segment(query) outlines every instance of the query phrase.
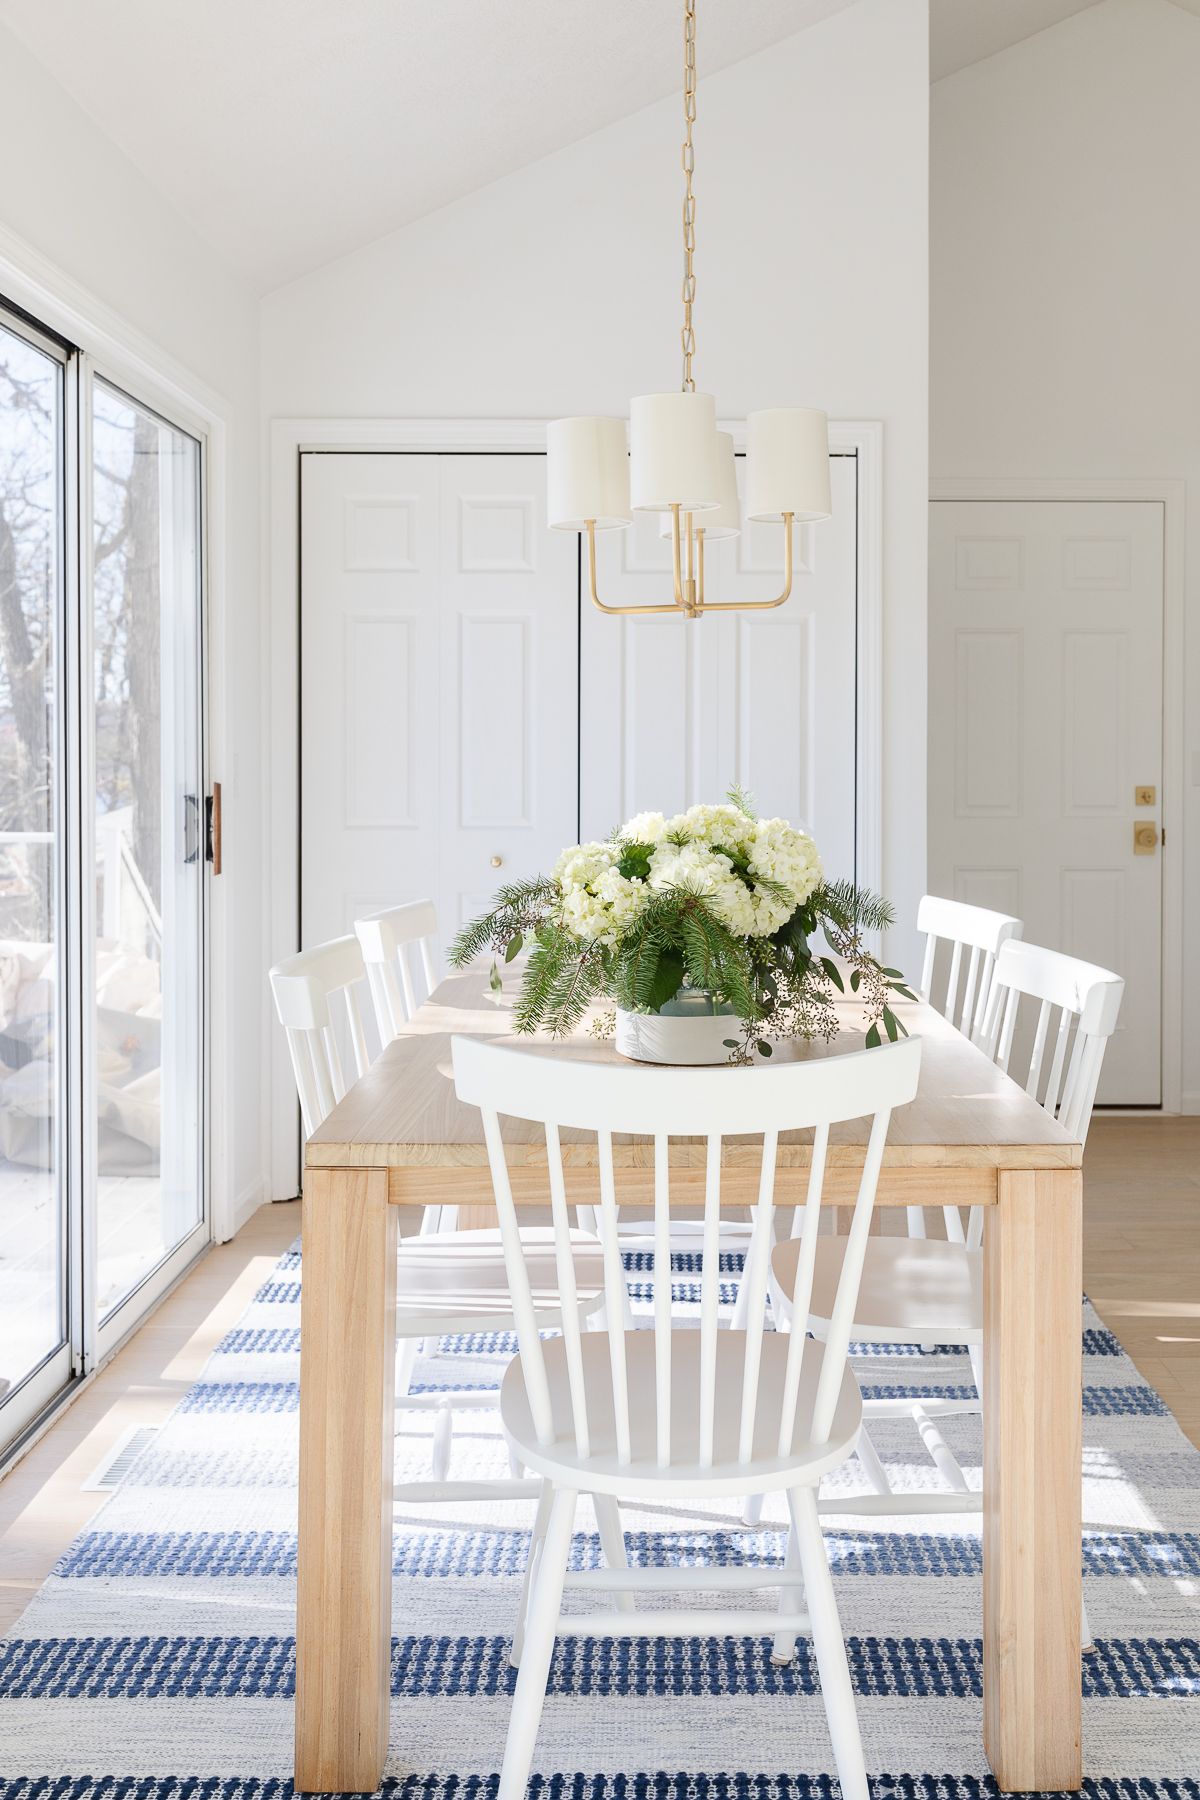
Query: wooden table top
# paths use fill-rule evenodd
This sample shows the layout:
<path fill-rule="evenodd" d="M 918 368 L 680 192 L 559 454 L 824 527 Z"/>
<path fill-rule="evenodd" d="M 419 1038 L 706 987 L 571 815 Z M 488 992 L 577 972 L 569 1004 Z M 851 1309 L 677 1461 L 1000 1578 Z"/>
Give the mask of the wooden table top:
<path fill-rule="evenodd" d="M 473 1168 L 487 1165 L 479 1111 L 457 1101 L 449 1054 L 452 1034 L 507 1038 L 518 972 L 505 971 L 505 993 L 492 996 L 485 965 L 445 979 L 368 1072 L 355 1083 L 306 1145 L 307 1167 Z M 1082 1148 L 1040 1106 L 929 1005 L 897 1002 L 895 1009 L 911 1033 L 924 1039 L 921 1079 L 917 1099 L 894 1113 L 884 1160 L 889 1166 L 958 1169 L 1075 1167 L 1082 1162 Z M 517 1040 L 531 1056 L 569 1057 L 606 1063 L 621 1061 L 611 1042 L 594 1039 L 583 1028 L 563 1041 L 539 1036 Z M 776 1045 L 775 1059 L 802 1059 L 851 1053 L 863 1046 L 862 1011 L 856 1003 L 839 1007 L 844 1029 L 831 1044 Z M 544 1161 L 544 1141 L 538 1125 L 506 1118 L 504 1135 L 511 1161 Z M 830 1165 L 860 1163 L 867 1131 L 857 1121 L 831 1133 Z M 811 1133 L 797 1132 L 780 1136 L 779 1166 L 806 1167 Z M 564 1163 L 585 1166 L 594 1160 L 594 1139 L 563 1131 Z M 672 1139 L 672 1166 L 692 1167 L 704 1156 L 703 1143 Z M 616 1160 L 634 1168 L 653 1155 L 650 1143 L 616 1141 Z M 728 1140 L 724 1161 L 737 1161 L 737 1140 Z M 730 1077 L 753 1079 L 750 1071 Z"/>

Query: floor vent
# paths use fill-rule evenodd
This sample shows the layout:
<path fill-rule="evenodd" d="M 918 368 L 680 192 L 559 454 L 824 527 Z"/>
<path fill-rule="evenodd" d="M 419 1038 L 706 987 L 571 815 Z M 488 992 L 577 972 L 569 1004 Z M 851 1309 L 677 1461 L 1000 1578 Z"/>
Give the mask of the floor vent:
<path fill-rule="evenodd" d="M 159 1425 L 134 1425 L 120 1435 L 99 1465 L 81 1485 L 83 1491 L 112 1491 L 118 1487 L 140 1454 L 151 1442 L 160 1429 Z"/>

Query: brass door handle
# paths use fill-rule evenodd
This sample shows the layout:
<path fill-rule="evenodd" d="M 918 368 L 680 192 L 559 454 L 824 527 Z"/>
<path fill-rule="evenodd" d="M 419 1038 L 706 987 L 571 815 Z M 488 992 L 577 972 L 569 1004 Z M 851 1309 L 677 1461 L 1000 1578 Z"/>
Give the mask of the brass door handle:
<path fill-rule="evenodd" d="M 503 858 L 499 855 L 493 855 L 490 860 L 491 866 L 494 868 L 498 868 L 502 866 Z"/>
<path fill-rule="evenodd" d="M 1145 822 L 1135 822 L 1133 830 L 1133 850 L 1136 855 L 1153 855 L 1159 843 L 1159 834 L 1157 825 L 1149 820 Z"/>

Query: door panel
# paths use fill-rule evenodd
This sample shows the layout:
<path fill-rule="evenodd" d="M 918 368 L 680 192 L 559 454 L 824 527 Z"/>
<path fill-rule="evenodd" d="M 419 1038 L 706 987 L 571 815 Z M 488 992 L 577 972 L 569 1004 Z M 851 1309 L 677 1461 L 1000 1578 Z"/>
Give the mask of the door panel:
<path fill-rule="evenodd" d="M 203 780 L 199 674 L 202 657 L 200 541 L 200 443 L 99 380 L 93 389 L 93 621 L 98 935 L 95 948 L 94 1063 L 98 1312 L 102 1323 L 204 1222 L 203 1143 Z"/>
<path fill-rule="evenodd" d="M 65 1102 L 63 957 L 64 939 L 62 692 L 64 373 L 60 358 L 0 323 L 0 1447 L 22 1427 L 69 1377 L 67 1261 L 68 1201 L 63 1158 Z"/>
<path fill-rule="evenodd" d="M 363 912 L 429 895 L 437 905 L 443 949 L 463 920 L 482 908 L 500 882 L 546 871 L 577 831 L 577 548 L 575 539 L 546 528 L 544 456 L 433 456 L 345 453 L 302 457 L 301 596 L 302 684 L 302 941 L 309 945 L 346 932 Z"/>
<path fill-rule="evenodd" d="M 1161 1099 L 1161 852 L 1134 854 L 1134 824 L 1157 823 L 1161 815 L 1163 514 L 1157 503 L 939 502 L 932 507 L 930 574 L 930 889 L 1023 917 L 1026 938 L 1111 967 L 1127 980 L 1121 1021 L 1107 1055 L 1098 1099 L 1107 1104 L 1158 1104 Z M 1153 787 L 1155 805 L 1135 805 L 1135 787 Z"/>
<path fill-rule="evenodd" d="M 584 837 L 601 837 L 639 810 L 679 811 L 696 802 L 718 800 L 733 782 L 748 790 L 763 813 L 803 822 L 813 833 L 830 876 L 853 876 L 855 868 L 856 616 L 856 467 L 853 455 L 831 458 L 833 517 L 796 530 L 796 580 L 792 596 L 778 611 L 710 616 L 693 621 L 669 617 L 611 618 L 585 602 L 581 617 L 581 826 Z M 609 602 L 634 604 L 670 596 L 671 556 L 654 515 L 638 514 L 630 531 L 605 534 L 598 548 L 600 596 Z M 735 539 L 718 541 L 706 553 L 712 598 L 769 599 L 782 583 L 782 531 L 755 523 Z"/>

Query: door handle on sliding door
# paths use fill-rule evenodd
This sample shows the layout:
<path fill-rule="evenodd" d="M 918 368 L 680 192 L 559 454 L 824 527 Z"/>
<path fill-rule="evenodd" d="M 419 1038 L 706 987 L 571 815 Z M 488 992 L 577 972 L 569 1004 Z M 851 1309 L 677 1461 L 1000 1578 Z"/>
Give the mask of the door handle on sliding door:
<path fill-rule="evenodd" d="M 205 800 L 206 834 L 206 860 L 211 864 L 214 877 L 222 873 L 222 811 L 221 784 L 214 781 L 211 793 Z"/>

